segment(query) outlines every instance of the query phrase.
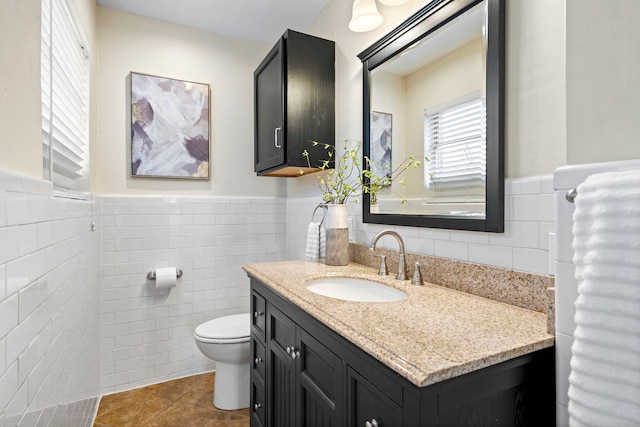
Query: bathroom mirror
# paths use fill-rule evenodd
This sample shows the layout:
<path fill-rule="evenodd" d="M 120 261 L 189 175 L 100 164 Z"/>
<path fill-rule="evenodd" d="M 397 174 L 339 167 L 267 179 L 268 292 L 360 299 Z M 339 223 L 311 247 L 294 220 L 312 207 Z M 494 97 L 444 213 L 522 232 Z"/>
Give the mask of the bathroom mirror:
<path fill-rule="evenodd" d="M 363 222 L 371 223 L 494 232 L 504 232 L 504 70 L 505 21 L 504 0 L 434 0 L 377 42 L 358 55 L 363 64 L 363 155 L 372 160 L 370 170 L 378 177 L 389 176 L 392 183 L 382 186 L 378 194 L 365 194 L 363 198 Z M 419 166 L 402 169 L 410 155 L 420 162 Z"/>

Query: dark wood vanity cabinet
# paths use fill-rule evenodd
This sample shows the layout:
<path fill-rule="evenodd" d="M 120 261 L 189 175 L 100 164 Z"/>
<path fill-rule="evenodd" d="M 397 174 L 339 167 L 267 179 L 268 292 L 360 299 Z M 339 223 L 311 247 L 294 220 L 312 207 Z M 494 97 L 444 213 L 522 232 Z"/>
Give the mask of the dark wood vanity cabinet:
<path fill-rule="evenodd" d="M 251 301 L 254 321 L 252 327 L 252 353 L 255 359 L 251 373 L 251 425 L 277 427 L 327 426 L 390 427 L 427 426 L 551 426 L 555 424 L 554 348 L 539 351 L 426 387 L 417 387 L 298 307 L 257 280 L 251 279 Z M 259 363 L 255 363 L 261 354 L 266 355 Z"/>
<path fill-rule="evenodd" d="M 255 172 L 259 175 L 291 177 L 299 176 L 301 170 L 306 173 L 317 171 L 321 161 L 327 159 L 327 151 L 322 145 L 314 146 L 310 142 L 316 141 L 333 145 L 335 136 L 335 42 L 288 30 L 266 56 L 254 73 L 254 142 Z M 302 154 L 306 149 L 309 154 L 310 167 L 307 158 Z"/>

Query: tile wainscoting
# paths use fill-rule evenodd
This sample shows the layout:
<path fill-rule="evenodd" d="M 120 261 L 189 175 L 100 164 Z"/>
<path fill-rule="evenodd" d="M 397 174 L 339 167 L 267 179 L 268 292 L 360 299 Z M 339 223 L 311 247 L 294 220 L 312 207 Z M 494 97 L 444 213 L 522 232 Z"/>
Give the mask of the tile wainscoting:
<path fill-rule="evenodd" d="M 375 234 L 384 229 L 392 229 L 401 234 L 405 242 L 406 250 L 415 253 L 545 275 L 553 274 L 553 244 L 555 201 L 552 175 L 547 175 L 530 178 L 507 180 L 505 184 L 505 233 L 490 233 L 379 225 L 361 223 L 361 204 L 350 205 L 350 242 L 368 245 Z M 287 259 L 304 259 L 307 227 L 316 206 L 322 199 L 319 197 L 287 198 Z M 377 246 L 397 250 L 397 243 L 392 239 L 383 238 Z"/>
<path fill-rule="evenodd" d="M 102 300 L 102 393 L 110 393 L 212 370 L 216 365 L 198 351 L 193 336 L 194 328 L 202 322 L 225 315 L 247 312 L 249 308 L 249 280 L 240 267 L 247 263 L 284 260 L 286 207 L 285 199 L 270 198 L 188 197 L 116 197 L 102 196 L 97 198 L 98 209 L 101 213 L 103 277 Z M 184 272 L 174 289 L 156 289 L 154 283 L 146 278 L 147 273 L 158 267 L 178 267 Z"/>
<path fill-rule="evenodd" d="M 29 426 L 64 425 L 91 426 L 97 405 L 96 396 L 100 394 L 100 249 L 99 233 L 91 232 L 91 224 L 95 216 L 95 202 L 53 197 L 51 183 L 6 173 L 0 171 L 0 426 Z"/>
<path fill-rule="evenodd" d="M 191 335 L 196 325 L 211 318 L 248 310 L 248 281 L 240 266 L 247 263 L 303 258 L 307 226 L 319 198 L 181 197 L 95 196 L 93 200 L 83 201 L 54 197 L 50 183 L 0 171 L 0 390 L 0 425 L 48 425 L 51 419 L 66 425 L 90 426 L 96 407 L 94 397 L 215 369 L 213 363 L 200 354 Z M 350 206 L 351 242 L 365 244 L 381 229 L 392 228 L 402 234 L 410 252 L 546 275 L 554 273 L 549 266 L 549 234 L 554 231 L 554 197 L 550 175 L 506 182 L 506 233 L 498 234 L 383 226 L 361 223 L 359 205 Z M 157 290 L 146 278 L 147 271 L 174 265 L 185 272 L 175 289 Z M 394 250 L 395 242 L 382 240 L 379 246 Z"/>

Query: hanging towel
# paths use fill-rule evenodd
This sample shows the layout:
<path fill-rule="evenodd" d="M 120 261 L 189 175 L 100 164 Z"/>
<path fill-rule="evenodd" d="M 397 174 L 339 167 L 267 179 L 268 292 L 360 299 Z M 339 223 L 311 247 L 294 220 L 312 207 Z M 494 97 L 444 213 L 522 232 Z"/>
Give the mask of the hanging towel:
<path fill-rule="evenodd" d="M 575 317 L 576 325 L 572 350 L 568 408 L 571 426 L 615 427 L 640 426 L 640 169 L 602 173 L 590 176 L 578 187 L 575 202 L 573 233 L 575 275 L 578 282 L 578 294 Z"/>
<path fill-rule="evenodd" d="M 321 225 L 321 222 L 312 222 L 308 225 L 305 255 L 306 260 L 325 258 L 326 238 L 325 228 Z"/>

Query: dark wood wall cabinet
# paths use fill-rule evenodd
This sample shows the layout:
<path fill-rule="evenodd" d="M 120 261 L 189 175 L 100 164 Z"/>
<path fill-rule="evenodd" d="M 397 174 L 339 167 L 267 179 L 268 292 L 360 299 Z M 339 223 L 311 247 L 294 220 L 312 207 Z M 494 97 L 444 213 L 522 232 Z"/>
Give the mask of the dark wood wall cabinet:
<path fill-rule="evenodd" d="M 335 42 L 289 30 L 288 29 L 254 72 L 254 134 L 255 171 L 258 175 L 294 177 L 313 172 L 318 171 L 322 161 L 327 159 L 327 151 L 323 145 L 313 146 L 312 141 L 333 145 L 335 136 Z M 309 157 L 302 156 L 305 150 L 309 153 Z"/>
<path fill-rule="evenodd" d="M 395 372 L 259 281 L 251 278 L 252 341 L 251 400 L 250 415 L 252 427 L 351 426 L 374 427 L 413 426 L 550 426 L 555 424 L 554 365 L 553 347 L 545 349 L 429 386 L 418 387 Z"/>

